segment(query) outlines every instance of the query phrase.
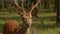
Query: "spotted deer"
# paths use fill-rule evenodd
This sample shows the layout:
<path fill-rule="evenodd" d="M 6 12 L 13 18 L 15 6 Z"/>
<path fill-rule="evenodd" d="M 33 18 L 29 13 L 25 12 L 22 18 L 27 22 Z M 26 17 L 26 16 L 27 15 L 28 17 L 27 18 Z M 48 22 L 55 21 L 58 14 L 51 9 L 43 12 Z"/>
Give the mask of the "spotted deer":
<path fill-rule="evenodd" d="M 28 12 L 25 11 L 23 6 L 19 6 L 19 4 L 15 1 L 17 0 L 13 0 L 14 3 L 19 10 L 19 12 L 21 15 L 21 16 L 23 23 L 22 27 L 20 26 L 19 25 L 17 21 L 13 20 L 8 20 L 5 24 L 4 28 L 3 29 L 3 34 L 29 34 L 31 25 L 32 25 L 32 15 L 31 14 L 33 9 L 39 4 L 40 0 L 37 1 L 35 5 L 32 4 L 31 8 L 29 8 L 31 9 L 26 11 Z"/>

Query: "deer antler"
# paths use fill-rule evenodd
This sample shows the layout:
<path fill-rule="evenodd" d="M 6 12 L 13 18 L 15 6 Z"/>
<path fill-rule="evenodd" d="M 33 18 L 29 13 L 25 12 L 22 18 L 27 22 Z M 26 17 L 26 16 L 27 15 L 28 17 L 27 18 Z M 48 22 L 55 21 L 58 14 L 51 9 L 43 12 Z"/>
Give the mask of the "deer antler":
<path fill-rule="evenodd" d="M 19 4 L 15 1 L 17 0 L 13 0 L 13 1 L 17 7 L 20 11 L 20 13 L 21 15 L 23 11 L 24 14 L 25 12 L 23 5 L 21 6 L 23 7 L 19 6 Z"/>
<path fill-rule="evenodd" d="M 31 13 L 33 9 L 37 6 L 38 6 L 38 5 L 40 2 L 40 0 L 39 0 L 35 3 L 37 4 L 33 4 L 35 5 L 31 4 L 34 5 L 32 7 L 30 10 L 30 14 Z"/>
<path fill-rule="evenodd" d="M 17 0 L 13 0 L 13 1 L 17 7 L 20 11 L 20 14 L 23 14 L 21 12 L 25 13 L 25 11 L 23 5 L 22 6 L 22 7 L 18 5 L 19 4 L 15 1 Z M 31 7 L 29 13 L 32 13 L 32 11 L 40 2 L 40 0 L 38 0 L 34 5 L 32 4 L 33 5 L 32 8 Z M 22 2 L 22 4 L 23 4 L 23 3 Z"/>

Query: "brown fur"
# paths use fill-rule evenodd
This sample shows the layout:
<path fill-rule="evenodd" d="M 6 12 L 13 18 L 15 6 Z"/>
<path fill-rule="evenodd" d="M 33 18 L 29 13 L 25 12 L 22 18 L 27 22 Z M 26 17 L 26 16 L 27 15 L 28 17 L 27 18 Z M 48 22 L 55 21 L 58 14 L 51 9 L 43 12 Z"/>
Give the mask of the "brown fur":
<path fill-rule="evenodd" d="M 39 13 L 39 9 L 37 7 L 35 8 L 34 9 L 32 13 L 32 16 L 37 18 L 38 17 L 37 14 Z"/>
<path fill-rule="evenodd" d="M 3 30 L 3 34 L 16 34 L 17 33 L 20 28 L 21 30 L 21 28 L 18 23 L 18 22 L 14 20 L 10 20 L 6 22 L 3 28 L 5 28 Z"/>

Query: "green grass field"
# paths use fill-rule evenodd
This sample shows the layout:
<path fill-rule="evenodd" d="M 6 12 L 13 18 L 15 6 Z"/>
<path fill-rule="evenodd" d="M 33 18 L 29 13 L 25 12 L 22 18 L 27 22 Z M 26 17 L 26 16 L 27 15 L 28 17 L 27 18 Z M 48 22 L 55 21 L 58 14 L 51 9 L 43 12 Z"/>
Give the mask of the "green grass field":
<path fill-rule="evenodd" d="M 33 21 L 33 23 L 31 27 L 31 33 L 34 32 L 36 32 L 38 34 L 59 34 L 60 32 L 60 28 L 56 27 L 56 13 L 54 12 L 41 12 L 39 13 L 38 14 L 38 18 L 34 18 Z M 20 15 L 19 16 L 16 12 L 12 13 L 10 13 L 6 12 L 8 13 L 4 12 L 7 14 L 1 14 L 0 17 L 0 34 L 2 34 L 3 27 L 7 19 L 8 21 L 9 19 L 12 20 L 17 20 L 21 26 L 22 23 Z M 3 12 L 2 11 L 2 13 L 3 13 Z"/>

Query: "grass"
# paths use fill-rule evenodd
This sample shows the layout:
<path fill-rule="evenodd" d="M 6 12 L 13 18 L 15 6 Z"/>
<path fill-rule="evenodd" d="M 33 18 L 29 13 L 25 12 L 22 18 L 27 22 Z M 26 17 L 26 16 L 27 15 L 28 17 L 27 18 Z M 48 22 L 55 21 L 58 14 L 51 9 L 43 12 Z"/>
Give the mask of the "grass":
<path fill-rule="evenodd" d="M 52 12 L 41 12 L 38 14 L 38 18 L 34 18 L 33 21 L 33 23 L 31 29 L 31 33 L 34 32 L 36 32 L 38 34 L 59 34 L 60 28 L 57 28 L 56 25 L 56 13 Z M 1 15 L 0 16 L 0 34 L 2 34 L 2 30 L 4 25 L 6 21 L 7 20 L 11 19 L 12 20 L 13 19 L 18 21 L 20 25 L 21 23 L 22 25 L 21 17 L 16 13 L 9 13 L 11 14 Z"/>

